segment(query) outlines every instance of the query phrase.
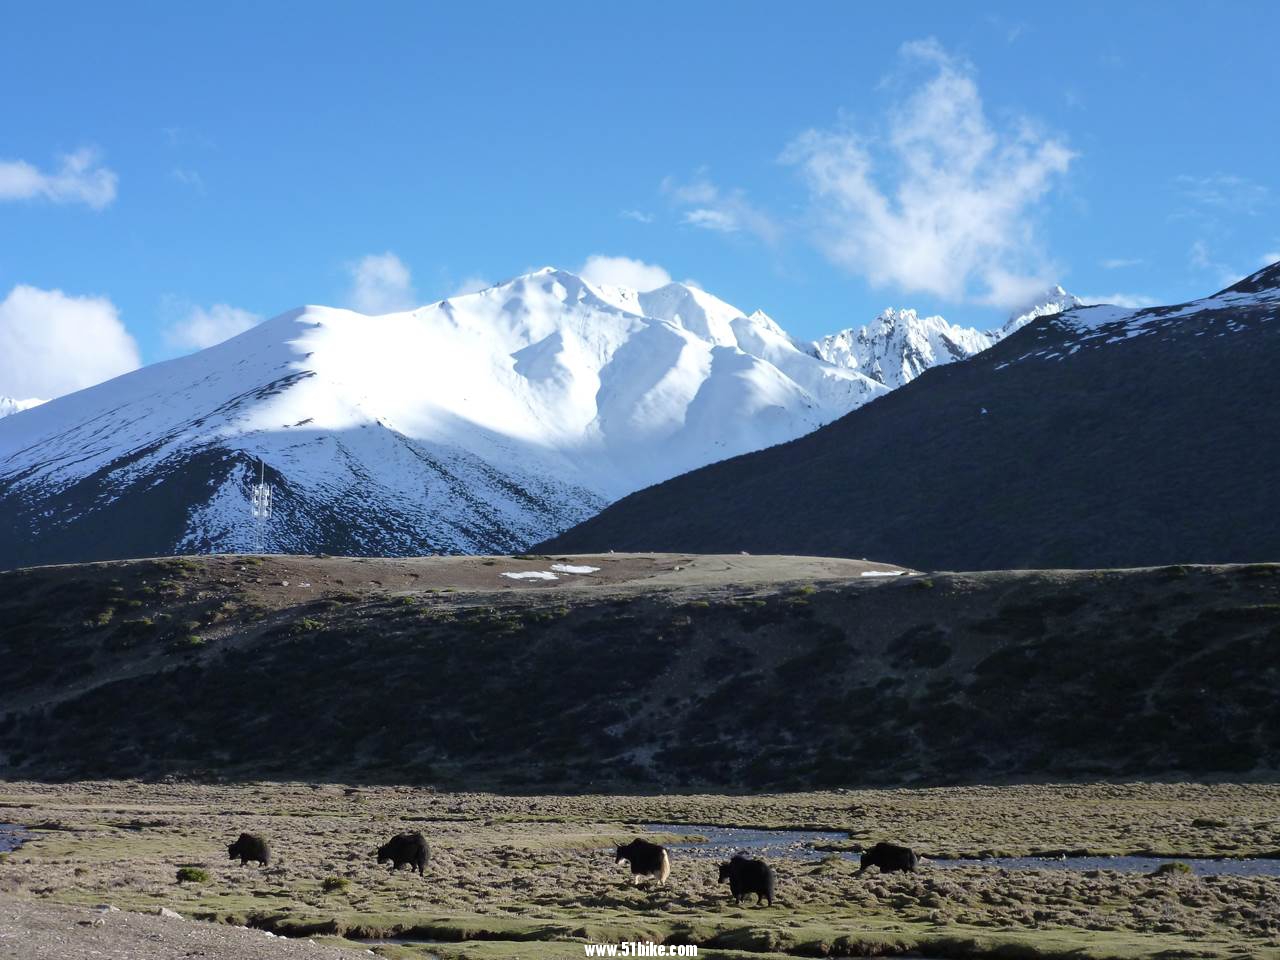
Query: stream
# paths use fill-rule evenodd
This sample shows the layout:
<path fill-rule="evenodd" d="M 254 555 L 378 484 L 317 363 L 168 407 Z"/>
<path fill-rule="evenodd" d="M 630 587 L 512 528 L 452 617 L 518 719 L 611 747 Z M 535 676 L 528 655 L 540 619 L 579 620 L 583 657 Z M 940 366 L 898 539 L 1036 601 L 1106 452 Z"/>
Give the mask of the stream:
<path fill-rule="evenodd" d="M 29 834 L 23 826 L 16 824 L 0 823 L 0 853 L 7 853 L 17 850 L 29 838 Z"/>
<path fill-rule="evenodd" d="M 645 830 L 670 834 L 694 834 L 706 837 L 705 841 L 667 844 L 668 848 L 686 857 L 726 860 L 738 852 L 747 852 L 755 856 L 814 861 L 828 855 L 830 851 L 816 850 L 813 846 L 847 841 L 849 837 L 838 831 L 772 830 L 688 824 L 645 824 Z M 1163 864 L 1178 862 L 1187 864 L 1195 875 L 1280 876 L 1280 859 L 1252 858 L 1181 858 L 1130 856 L 1077 856 L 1060 858 L 1032 857 L 1008 857 L 977 859 L 928 859 L 926 866 L 932 868 L 984 867 L 1017 870 L 1107 870 L 1129 873 L 1152 873 Z M 861 854 L 851 851 L 839 851 L 837 855 L 856 862 Z"/>

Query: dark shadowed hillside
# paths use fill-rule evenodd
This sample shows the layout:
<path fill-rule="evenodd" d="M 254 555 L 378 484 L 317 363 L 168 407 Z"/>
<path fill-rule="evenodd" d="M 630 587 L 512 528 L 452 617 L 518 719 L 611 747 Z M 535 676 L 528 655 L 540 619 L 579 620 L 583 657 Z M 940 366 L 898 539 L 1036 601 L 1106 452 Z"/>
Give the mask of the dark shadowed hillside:
<path fill-rule="evenodd" d="M 595 586 L 477 589 L 475 579 L 519 564 L 507 558 L 370 561 L 333 559 L 216 557 L 37 569 L 0 574 L 0 654 L 8 674 L 0 718 L 0 778 L 158 777 L 163 775 L 431 783 L 447 786 L 569 790 L 799 787 L 1115 777 L 1274 777 L 1280 746 L 1280 565 L 1065 572 L 828 577 L 812 581 L 780 580 L 709 584 L 677 579 L 699 558 L 612 557 L 619 564 L 665 564 L 666 578 Z"/>
<path fill-rule="evenodd" d="M 968 361 L 943 366 L 804 438 L 700 469 L 633 494 L 544 545 L 546 550 L 670 550 L 870 556 L 925 569 L 1100 567 L 1269 560 L 1280 557 L 1280 507 L 1275 480 L 1280 471 L 1280 265 L 1275 265 L 1213 297 L 1182 306 L 1132 312 L 1110 307 L 1083 308 L 1040 320 Z"/>

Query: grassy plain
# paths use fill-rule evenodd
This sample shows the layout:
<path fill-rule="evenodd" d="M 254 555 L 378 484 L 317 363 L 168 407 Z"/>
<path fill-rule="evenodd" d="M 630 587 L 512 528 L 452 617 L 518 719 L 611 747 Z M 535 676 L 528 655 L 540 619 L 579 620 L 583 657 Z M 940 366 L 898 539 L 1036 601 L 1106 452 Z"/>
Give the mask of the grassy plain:
<path fill-rule="evenodd" d="M 1054 852 L 1157 853 L 1185 857 L 1275 855 L 1280 837 L 1280 788 L 1261 785 L 1125 784 L 816 792 L 745 796 L 510 796 L 408 787 L 257 783 L 221 786 L 123 782 L 0 783 L 0 819 L 34 826 L 34 839 L 0 863 L 0 894 L 82 905 L 106 903 L 128 910 L 174 909 L 193 919 L 254 926 L 333 943 L 409 937 L 433 944 L 373 946 L 384 957 L 580 957 L 583 942 L 650 941 L 700 944 L 703 956 L 866 956 L 1116 958 L 1161 957 L 1280 957 L 1280 879 L 939 867 L 927 864 L 918 875 L 855 876 L 855 864 L 832 855 L 820 861 L 778 860 L 779 902 L 775 908 L 736 907 L 716 880 L 714 862 L 676 853 L 667 887 L 631 886 L 625 868 L 614 865 L 611 847 L 655 822 L 838 830 L 848 834 L 850 847 L 886 838 L 910 843 L 930 857 Z M 433 845 L 426 878 L 377 866 L 371 853 L 387 835 L 419 828 Z M 266 870 L 226 860 L 225 846 L 244 829 L 270 838 L 276 860 Z M 207 870 L 209 882 L 178 882 L 183 866 Z M 653 835 L 666 842 L 697 835 L 690 833 Z"/>

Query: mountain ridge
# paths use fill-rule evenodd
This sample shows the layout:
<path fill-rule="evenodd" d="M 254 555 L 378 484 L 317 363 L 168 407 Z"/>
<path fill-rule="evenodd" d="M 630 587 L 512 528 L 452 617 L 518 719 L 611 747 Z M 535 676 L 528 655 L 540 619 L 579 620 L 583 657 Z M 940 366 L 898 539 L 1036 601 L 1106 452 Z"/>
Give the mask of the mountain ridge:
<path fill-rule="evenodd" d="M 294 308 L 206 350 L 152 365 L 0 421 L 0 565 L 242 550 L 397 555 L 515 551 L 586 519 L 620 496 L 697 467 L 804 435 L 904 383 L 882 372 L 896 363 L 911 375 L 975 350 L 992 337 L 929 319 L 966 338 L 966 349 L 919 352 L 916 314 L 903 310 L 893 336 L 846 351 L 845 363 L 831 363 L 759 309 L 749 314 L 694 285 L 673 283 L 648 291 L 591 282 L 567 271 L 547 267 L 500 284 L 407 311 L 373 316 L 317 305 Z M 255 523 L 248 505 L 259 471 L 275 486 L 274 517 Z"/>
<path fill-rule="evenodd" d="M 1182 304 L 1133 310 L 1112 306 L 1083 306 L 1037 319 L 965 362 L 945 364 L 805 437 L 691 472 L 624 498 L 587 522 L 537 547 L 545 551 L 636 549 L 869 556 L 920 569 L 1002 569 L 1147 566 L 1172 563 L 1265 561 L 1280 556 L 1280 527 L 1270 478 L 1280 469 L 1280 392 L 1273 373 L 1280 349 L 1280 265 L 1274 265 L 1210 297 Z M 721 491 L 732 489 L 734 502 L 726 505 Z"/>
<path fill-rule="evenodd" d="M 952 323 L 938 315 L 920 317 L 916 309 L 887 307 L 868 325 L 847 328 L 813 342 L 810 349 L 815 356 L 842 367 L 858 370 L 892 389 L 911 381 L 928 369 L 946 363 L 964 359 L 979 353 L 1042 316 L 1049 316 L 1086 304 L 1082 300 L 1056 284 L 1012 313 L 1000 327 L 985 331 Z"/>
<path fill-rule="evenodd" d="M 293 309 L 207 350 L 150 366 L 0 421 L 0 565 L 264 547 L 290 551 L 419 553 L 515 550 L 585 517 L 623 493 L 706 462 L 803 434 L 885 390 L 879 383 L 811 357 L 762 312 L 750 316 L 702 290 L 675 283 L 648 293 L 591 283 L 564 271 L 547 268 L 479 292 L 376 318 L 320 305 Z M 259 459 L 276 490 L 276 516 L 258 532 L 249 517 L 248 500 Z"/>

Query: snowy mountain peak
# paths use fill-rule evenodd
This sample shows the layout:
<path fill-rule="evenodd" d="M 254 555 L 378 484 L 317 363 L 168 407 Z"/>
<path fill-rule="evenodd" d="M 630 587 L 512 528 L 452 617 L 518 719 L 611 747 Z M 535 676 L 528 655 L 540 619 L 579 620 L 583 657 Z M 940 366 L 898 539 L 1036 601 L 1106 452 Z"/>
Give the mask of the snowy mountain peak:
<path fill-rule="evenodd" d="M 1030 301 L 1024 306 L 1013 311 L 1008 320 L 1000 329 L 999 334 L 1001 339 L 1029 324 L 1040 317 L 1053 315 L 1084 306 L 1084 301 L 1067 291 L 1060 285 L 1055 284 Z"/>
<path fill-rule="evenodd" d="M 930 367 L 968 357 L 988 347 L 994 341 L 991 335 L 949 323 L 940 316 L 920 317 L 916 310 L 888 308 L 880 314 L 870 324 L 859 328 L 850 328 L 815 342 L 811 348 L 814 355 L 843 368 L 858 370 L 874 380 L 892 389 L 912 380 Z"/>
<path fill-rule="evenodd" d="M 813 355 L 843 368 L 856 370 L 891 389 L 909 382 L 931 367 L 970 357 L 1037 319 L 1083 306 L 1083 301 L 1055 284 L 1027 305 L 1015 311 L 1007 322 L 997 330 L 983 331 L 950 323 L 941 316 L 920 316 L 915 309 L 887 308 L 868 325 L 847 329 L 814 342 L 808 349 Z"/>

